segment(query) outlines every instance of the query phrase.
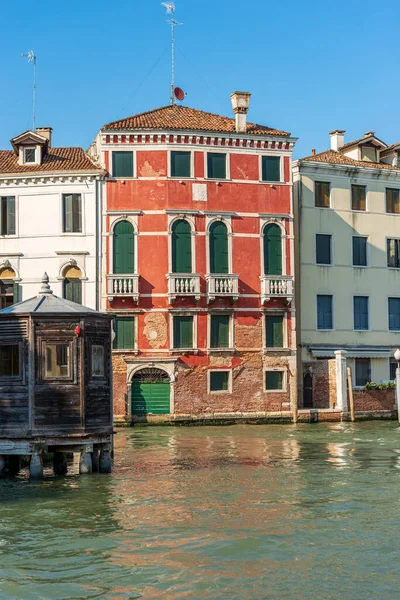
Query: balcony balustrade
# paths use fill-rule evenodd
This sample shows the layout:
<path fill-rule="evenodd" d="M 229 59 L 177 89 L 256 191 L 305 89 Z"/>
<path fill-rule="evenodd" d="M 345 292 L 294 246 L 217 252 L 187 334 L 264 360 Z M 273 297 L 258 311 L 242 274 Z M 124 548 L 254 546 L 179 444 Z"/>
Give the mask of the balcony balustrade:
<path fill-rule="evenodd" d="M 293 298 L 293 276 L 271 275 L 263 275 L 260 277 L 261 283 L 261 299 L 262 303 L 268 302 L 272 298 L 282 298 L 289 304 Z"/>
<path fill-rule="evenodd" d="M 194 297 L 197 303 L 200 299 L 200 274 L 190 274 L 170 273 L 167 274 L 168 284 L 168 295 L 170 303 L 173 303 L 177 297 Z"/>
<path fill-rule="evenodd" d="M 238 300 L 239 296 L 238 283 L 239 274 L 206 274 L 207 286 L 207 300 L 209 304 L 212 301 L 217 297 L 222 297 L 229 298 L 233 304 Z"/>
<path fill-rule="evenodd" d="M 139 296 L 139 275 L 135 274 L 125 274 L 121 275 L 111 274 L 107 276 L 107 295 L 111 303 L 114 298 L 132 298 L 133 302 L 138 302 Z"/>

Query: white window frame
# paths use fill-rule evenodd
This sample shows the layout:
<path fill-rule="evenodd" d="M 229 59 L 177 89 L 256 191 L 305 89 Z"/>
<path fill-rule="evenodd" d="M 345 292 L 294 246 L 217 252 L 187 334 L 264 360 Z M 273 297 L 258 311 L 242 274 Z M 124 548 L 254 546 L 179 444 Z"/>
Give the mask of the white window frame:
<path fill-rule="evenodd" d="M 167 168 L 168 178 L 174 180 L 181 181 L 185 180 L 194 179 L 194 150 L 182 148 L 178 149 L 169 149 L 167 153 Z M 171 172 L 171 156 L 172 152 L 181 152 L 190 153 L 190 175 L 187 177 L 177 176 L 173 176 Z"/>
<path fill-rule="evenodd" d="M 328 331 L 334 331 L 335 329 L 335 316 L 334 309 L 335 301 L 334 294 L 322 293 L 317 292 L 316 295 L 316 330 L 317 332 Z M 330 296 L 332 299 L 332 328 L 328 329 L 324 328 L 318 328 L 318 296 Z"/>
<path fill-rule="evenodd" d="M 234 351 L 234 316 L 233 312 L 231 312 L 224 310 L 219 311 L 213 310 L 208 313 L 207 318 L 207 348 L 208 352 L 225 352 Z M 229 346 L 225 348 L 211 348 L 211 317 L 215 315 L 216 316 L 220 316 L 224 315 L 229 317 Z"/>
<path fill-rule="evenodd" d="M 358 268 L 365 269 L 370 267 L 370 247 L 369 236 L 367 235 L 352 235 L 351 246 L 352 261 L 352 265 L 354 268 Z M 353 240 L 353 238 L 363 238 L 367 240 L 366 243 L 366 254 L 367 264 L 365 265 L 354 265 L 353 241 Z"/>
<path fill-rule="evenodd" d="M 228 242 L 228 269 L 229 273 L 225 275 L 233 274 L 233 246 L 232 239 L 233 235 L 231 217 L 224 215 L 219 216 L 217 215 L 206 215 L 206 260 L 207 272 L 209 275 L 211 270 L 210 267 L 210 228 L 212 224 L 216 221 L 221 221 L 225 224 L 227 228 Z"/>
<path fill-rule="evenodd" d="M 333 208 L 332 203 L 333 198 L 332 193 L 333 188 L 332 183 L 331 181 L 328 181 L 320 179 L 317 179 L 313 180 L 313 203 L 312 207 L 318 209 L 326 210 L 330 210 Z M 328 183 L 329 185 L 329 207 L 317 206 L 315 203 L 315 184 L 316 182 L 321 183 Z"/>
<path fill-rule="evenodd" d="M 284 311 L 279 309 L 267 309 L 263 311 L 262 326 L 262 345 L 264 352 L 286 352 L 290 350 L 288 340 L 288 311 Z M 283 316 L 282 328 L 283 326 L 283 347 L 270 347 L 266 345 L 266 316 Z"/>
<path fill-rule="evenodd" d="M 370 321 L 371 321 L 370 301 L 370 297 L 369 295 L 359 294 L 355 294 L 352 296 L 353 300 L 353 331 L 362 333 L 371 331 L 371 325 Z M 355 329 L 355 315 L 354 306 L 355 308 L 354 299 L 357 297 L 362 297 L 367 298 L 368 320 L 368 328 L 366 329 Z"/>
<path fill-rule="evenodd" d="M 218 183 L 219 182 L 230 181 L 231 177 L 230 170 L 230 157 L 231 153 L 225 148 L 223 149 L 211 146 L 204 151 L 204 167 L 205 179 Z M 208 174 L 208 153 L 217 154 L 225 154 L 226 158 L 226 179 L 214 178 L 210 178 Z"/>
<path fill-rule="evenodd" d="M 110 149 L 110 153 L 109 168 L 112 178 L 118 181 L 137 179 L 137 151 L 133 149 L 128 147 L 128 149 L 125 144 L 122 146 L 114 146 Z M 114 175 L 113 170 L 113 152 L 128 152 L 132 153 L 133 163 L 133 173 L 132 177 L 125 176 L 123 177 L 118 177 Z"/>
<path fill-rule="evenodd" d="M 188 222 L 190 226 L 191 230 L 191 255 L 192 259 L 191 272 L 190 274 L 196 274 L 196 231 L 195 220 L 194 215 L 190 215 L 182 210 L 182 214 L 169 214 L 168 217 L 168 272 L 172 274 L 172 227 L 175 221 L 184 220 Z"/>
<path fill-rule="evenodd" d="M 208 369 L 207 374 L 207 382 L 208 394 L 216 395 L 227 394 L 232 394 L 232 386 L 233 388 L 232 379 L 233 379 L 232 374 L 232 369 L 226 368 L 227 369 L 223 368 L 218 369 L 214 368 L 212 369 Z M 210 386 L 211 378 L 211 373 L 214 372 L 228 372 L 229 376 L 228 381 L 228 390 L 211 390 Z"/>
<path fill-rule="evenodd" d="M 288 155 L 281 153 L 277 153 L 264 153 L 259 156 L 258 166 L 259 170 L 259 182 L 263 184 L 276 185 L 274 184 L 280 185 L 286 183 L 284 180 L 284 157 Z M 275 181 L 265 180 L 262 179 L 262 157 L 276 157 L 280 158 L 280 177 L 279 181 Z"/>
<path fill-rule="evenodd" d="M 316 266 L 325 267 L 330 267 L 334 266 L 334 259 L 333 261 L 334 253 L 334 248 L 333 235 L 330 233 L 320 232 L 316 232 L 314 238 L 314 254 L 315 264 Z M 318 263 L 317 260 L 317 236 L 319 235 L 330 236 L 330 254 L 331 262 L 329 263 Z"/>
<path fill-rule="evenodd" d="M 23 157 L 23 164 L 26 165 L 34 165 L 38 164 L 37 155 L 37 146 L 24 146 L 22 147 Z M 34 150 L 34 160 L 32 161 L 26 161 L 26 151 L 28 150 Z"/>
<path fill-rule="evenodd" d="M 287 368 L 277 367 L 265 367 L 263 370 L 263 392 L 268 394 L 269 393 L 287 393 Z M 278 372 L 278 371 L 283 373 L 282 385 L 282 389 L 266 390 L 266 374 L 269 372 Z"/>
<path fill-rule="evenodd" d="M 198 314 L 191 311 L 186 310 L 171 310 L 169 314 L 170 348 L 170 352 L 179 352 L 183 353 L 188 352 L 198 352 L 198 342 L 197 338 L 198 324 Z M 193 344 L 191 348 L 174 348 L 174 336 L 173 319 L 176 317 L 183 317 L 185 316 L 193 318 L 192 328 L 193 326 L 192 336 Z"/>
<path fill-rule="evenodd" d="M 399 197 L 400 195 L 400 188 L 396 187 L 391 187 L 385 186 L 385 214 L 395 216 L 400 216 L 400 213 L 392 213 L 387 211 L 387 191 L 388 189 L 393 190 L 397 190 L 399 193 Z"/>

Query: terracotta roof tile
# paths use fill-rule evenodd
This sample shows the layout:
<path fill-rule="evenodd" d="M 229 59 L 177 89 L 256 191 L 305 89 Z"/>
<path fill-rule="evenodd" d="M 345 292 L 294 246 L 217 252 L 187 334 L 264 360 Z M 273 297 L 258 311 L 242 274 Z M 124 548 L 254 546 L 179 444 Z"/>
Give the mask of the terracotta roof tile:
<path fill-rule="evenodd" d="M 235 119 L 217 115 L 188 107 L 179 105 L 170 105 L 112 122 L 105 125 L 101 131 L 124 130 L 153 130 L 157 129 L 170 130 L 186 130 L 208 132 L 236 133 L 235 123 Z M 272 135 L 289 137 L 289 133 L 265 126 L 251 123 L 247 123 L 247 134 L 258 135 Z"/>
<path fill-rule="evenodd" d="M 358 167 L 390 169 L 394 169 L 398 170 L 398 168 L 393 166 L 389 164 L 381 163 L 377 163 L 366 161 L 361 161 L 355 160 L 349 157 L 344 155 L 338 151 L 328 150 L 314 155 L 303 158 L 301 161 L 340 164 Z"/>
<path fill-rule="evenodd" d="M 97 167 L 85 153 L 82 148 L 74 147 L 66 147 L 62 148 L 49 148 L 40 165 L 18 165 L 18 156 L 12 151 L 0 150 L 0 174 L 13 174 L 47 172 L 53 172 L 102 171 L 99 167 Z"/>

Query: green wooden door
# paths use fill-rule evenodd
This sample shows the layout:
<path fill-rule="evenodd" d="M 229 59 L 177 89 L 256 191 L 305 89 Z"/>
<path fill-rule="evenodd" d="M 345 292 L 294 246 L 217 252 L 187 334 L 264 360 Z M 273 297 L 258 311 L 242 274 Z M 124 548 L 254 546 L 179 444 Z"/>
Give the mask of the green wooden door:
<path fill-rule="evenodd" d="M 82 303 L 82 284 L 80 278 L 64 278 L 64 298 L 73 302 L 80 304 Z"/>
<path fill-rule="evenodd" d="M 172 271 L 175 273 L 192 273 L 191 239 L 191 231 L 190 224 L 184 220 L 177 220 L 172 227 Z"/>
<path fill-rule="evenodd" d="M 228 234 L 226 225 L 222 222 L 215 222 L 211 224 L 209 232 L 210 256 L 210 273 L 221 274 L 225 274 L 229 273 L 228 248 Z"/>
<path fill-rule="evenodd" d="M 282 275 L 282 250 L 281 231 L 279 226 L 275 224 L 269 224 L 264 229 L 264 275 Z"/>
<path fill-rule="evenodd" d="M 134 263 L 134 232 L 132 224 L 127 221 L 120 221 L 115 225 L 113 236 L 113 274 L 132 274 L 135 272 Z"/>
<path fill-rule="evenodd" d="M 138 416 L 143 416 L 149 414 L 170 414 L 170 382 L 168 376 L 164 373 L 160 372 L 156 369 L 145 369 L 132 379 L 132 414 Z"/>

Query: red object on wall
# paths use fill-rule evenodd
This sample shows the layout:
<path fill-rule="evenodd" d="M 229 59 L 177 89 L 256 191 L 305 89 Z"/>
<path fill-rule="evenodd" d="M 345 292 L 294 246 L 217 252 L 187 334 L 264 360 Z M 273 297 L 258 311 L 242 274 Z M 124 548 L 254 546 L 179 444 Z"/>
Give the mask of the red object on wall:
<path fill-rule="evenodd" d="M 75 334 L 78 336 L 82 335 L 81 334 L 81 328 L 80 326 L 76 326 L 75 329 Z"/>

